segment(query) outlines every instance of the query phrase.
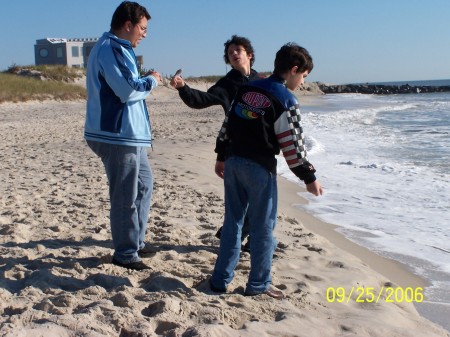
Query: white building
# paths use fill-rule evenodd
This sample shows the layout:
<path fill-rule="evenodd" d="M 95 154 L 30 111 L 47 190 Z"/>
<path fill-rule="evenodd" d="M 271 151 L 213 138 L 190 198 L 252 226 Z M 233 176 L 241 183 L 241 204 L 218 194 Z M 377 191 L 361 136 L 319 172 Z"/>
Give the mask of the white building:
<path fill-rule="evenodd" d="M 34 47 L 35 53 L 35 65 L 66 65 L 72 67 L 86 68 L 87 64 L 87 61 L 92 48 L 98 40 L 98 38 L 84 38 L 76 39 L 54 38 L 47 38 L 43 39 L 37 40 Z"/>

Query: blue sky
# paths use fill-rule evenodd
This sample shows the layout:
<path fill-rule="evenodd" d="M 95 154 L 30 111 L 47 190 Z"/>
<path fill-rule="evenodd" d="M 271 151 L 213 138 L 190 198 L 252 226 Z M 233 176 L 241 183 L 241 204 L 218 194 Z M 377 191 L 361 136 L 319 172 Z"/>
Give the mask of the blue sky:
<path fill-rule="evenodd" d="M 136 50 L 136 54 L 144 56 L 144 67 L 154 68 L 164 74 L 173 74 L 177 68 L 183 68 L 184 76 L 221 75 L 228 69 L 223 62 L 223 43 L 234 34 L 245 36 L 251 40 L 255 49 L 256 62 L 254 68 L 260 71 L 272 71 L 275 52 L 286 42 L 294 41 L 308 49 L 313 57 L 315 66 L 307 81 L 338 83 L 442 79 L 450 79 L 450 0 L 340 0 L 151 0 L 137 1 L 146 7 L 152 16 L 147 37 Z M 13 64 L 24 65 L 34 64 L 34 44 L 37 39 L 49 37 L 70 38 L 96 37 L 109 30 L 110 18 L 121 0 L 16 0 L 2 3 L 0 18 L 3 49 L 0 55 L 0 70 L 5 70 Z"/>

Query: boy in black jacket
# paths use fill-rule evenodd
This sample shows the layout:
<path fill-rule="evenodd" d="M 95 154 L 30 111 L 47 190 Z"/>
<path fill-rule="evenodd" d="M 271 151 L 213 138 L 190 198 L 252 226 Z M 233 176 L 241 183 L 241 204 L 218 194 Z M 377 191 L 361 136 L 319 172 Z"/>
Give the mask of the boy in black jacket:
<path fill-rule="evenodd" d="M 323 193 L 320 183 L 316 180 L 314 167 L 307 158 L 298 100 L 288 89 L 294 90 L 304 83 L 304 79 L 313 68 L 313 61 L 307 50 L 291 42 L 283 46 L 276 54 L 274 72 L 271 77 L 253 82 L 240 88 L 228 113 L 217 140 L 216 151 L 218 155 L 215 169 L 217 176 L 224 178 L 225 192 L 225 215 L 219 254 L 210 280 L 211 290 L 218 292 L 226 292 L 227 286 L 234 278 L 234 269 L 238 261 L 241 242 L 240 237 L 244 217 L 248 217 L 252 243 L 250 248 L 251 260 L 251 270 L 244 295 L 266 294 L 275 298 L 283 298 L 284 294 L 271 286 L 271 269 L 273 252 L 277 242 L 273 236 L 277 215 L 276 155 L 282 150 L 290 169 L 297 177 L 305 182 L 307 191 L 317 196 Z"/>
<path fill-rule="evenodd" d="M 225 114 L 229 109 L 232 101 L 239 87 L 251 81 L 256 80 L 261 78 L 258 74 L 252 67 L 255 61 L 255 52 L 250 40 L 244 37 L 234 35 L 224 43 L 224 59 L 225 63 L 231 65 L 232 69 L 205 92 L 189 87 L 181 76 L 176 76 L 171 80 L 170 84 L 178 90 L 180 97 L 187 106 L 196 109 L 201 109 L 216 105 L 222 105 Z M 248 236 L 248 226 L 245 221 L 242 232 L 242 241 Z M 248 251 L 249 243 L 249 239 L 244 247 L 243 245 L 243 250 Z M 220 237 L 222 228 L 220 228 L 216 235 L 219 239 Z"/>

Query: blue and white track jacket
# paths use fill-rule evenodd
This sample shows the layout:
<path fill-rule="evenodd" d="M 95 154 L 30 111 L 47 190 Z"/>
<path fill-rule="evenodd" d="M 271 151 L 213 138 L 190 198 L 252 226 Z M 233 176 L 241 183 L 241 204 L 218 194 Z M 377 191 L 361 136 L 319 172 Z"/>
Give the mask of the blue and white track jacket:
<path fill-rule="evenodd" d="M 135 54 L 129 41 L 118 38 L 110 32 L 105 32 L 93 48 L 90 54 L 87 69 L 87 107 L 84 137 L 88 140 L 128 146 L 151 146 L 152 137 L 149 117 L 145 100 L 153 88 L 157 87 L 157 80 L 152 76 L 140 77 Z"/>

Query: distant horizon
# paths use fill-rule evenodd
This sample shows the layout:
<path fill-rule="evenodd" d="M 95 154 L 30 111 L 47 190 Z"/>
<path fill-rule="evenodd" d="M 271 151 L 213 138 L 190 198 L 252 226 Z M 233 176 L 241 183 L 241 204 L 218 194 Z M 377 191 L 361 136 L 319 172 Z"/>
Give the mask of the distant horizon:
<path fill-rule="evenodd" d="M 415 83 L 420 82 L 449 82 L 446 84 L 429 84 L 435 86 L 450 86 L 450 77 L 448 78 L 436 79 L 414 80 L 410 80 L 378 81 L 348 82 L 333 82 L 316 80 L 312 81 L 307 78 L 304 82 L 315 83 L 324 83 L 332 85 L 363 85 L 365 84 L 374 85 L 378 84 L 383 85 L 399 85 Z M 185 78 L 213 77 L 220 77 L 225 76 L 226 72 L 222 74 L 205 74 L 193 76 L 185 76 Z M 33 64 L 22 65 L 18 64 L 13 64 L 5 69 L 1 70 L 0 72 L 4 73 L 8 71 L 11 67 L 15 66 L 20 67 L 34 67 L 37 65 Z M 270 73 L 273 71 L 260 71 L 260 73 Z M 168 74 L 162 73 L 163 76 L 169 76 L 173 74 Z M 57 65 L 47 65 L 50 66 L 59 66 Z M 417 84 L 414 85 L 417 86 Z"/>
<path fill-rule="evenodd" d="M 444 84 L 443 86 L 449 86 L 450 84 L 450 78 L 446 79 L 438 79 L 418 80 L 409 80 L 401 81 L 403 80 L 397 81 L 382 81 L 370 82 L 350 83 L 346 83 L 349 84 L 367 84 L 365 83 L 372 84 L 385 84 L 387 85 L 392 84 L 392 85 L 413 83 L 424 82 L 448 82 L 448 84 Z M 435 84 L 431 84 L 431 85 L 435 85 Z M 436 84 L 437 87 L 438 85 Z"/>
<path fill-rule="evenodd" d="M 312 55 L 315 67 L 307 80 L 311 82 L 338 83 L 351 83 L 409 81 L 425 80 L 436 78 L 450 78 L 450 46 L 448 42 L 448 15 L 450 11 L 450 0 L 431 0 L 427 2 L 416 0 L 380 0 L 376 2 L 349 0 L 342 2 L 327 0 L 315 2 L 302 2 L 287 0 L 281 2 L 261 2 L 256 0 L 217 2 L 202 0 L 192 3 L 181 0 L 163 1 L 142 0 L 138 2 L 146 7 L 152 17 L 148 24 L 148 35 L 135 50 L 136 54 L 143 56 L 145 69 L 153 68 L 163 74 L 173 74 L 177 68 L 182 68 L 185 77 L 209 74 L 225 74 L 226 66 L 223 59 L 223 44 L 234 34 L 250 38 L 255 52 L 255 71 L 271 71 L 276 53 L 283 44 L 293 41 L 306 48 Z M 34 63 L 34 45 L 36 40 L 51 36 L 66 38 L 99 37 L 110 28 L 111 15 L 122 0 L 99 1 L 94 4 L 87 0 L 65 2 L 62 9 L 59 0 L 17 1 L 4 2 L 0 16 L 1 22 L 11 35 L 0 56 L 0 69 L 6 69 L 13 64 L 29 65 Z"/>

